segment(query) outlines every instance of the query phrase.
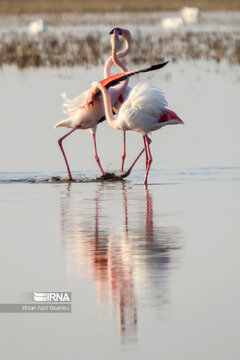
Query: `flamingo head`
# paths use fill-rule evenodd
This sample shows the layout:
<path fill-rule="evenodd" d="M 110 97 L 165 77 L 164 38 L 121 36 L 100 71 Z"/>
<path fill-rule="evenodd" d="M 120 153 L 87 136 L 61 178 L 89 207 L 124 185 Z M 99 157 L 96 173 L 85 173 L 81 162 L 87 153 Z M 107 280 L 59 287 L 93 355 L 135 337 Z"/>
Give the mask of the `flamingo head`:
<path fill-rule="evenodd" d="M 131 42 L 132 38 L 131 39 L 131 34 L 129 30 L 117 27 L 111 30 L 109 34 L 111 35 L 116 34 L 117 36 L 121 36 L 123 39 L 129 43 Z"/>
<path fill-rule="evenodd" d="M 109 34 L 112 35 L 115 33 L 119 33 L 117 34 L 121 36 L 122 34 L 122 30 L 124 30 L 118 27 L 117 27 L 115 28 L 114 28 L 111 30 Z"/>

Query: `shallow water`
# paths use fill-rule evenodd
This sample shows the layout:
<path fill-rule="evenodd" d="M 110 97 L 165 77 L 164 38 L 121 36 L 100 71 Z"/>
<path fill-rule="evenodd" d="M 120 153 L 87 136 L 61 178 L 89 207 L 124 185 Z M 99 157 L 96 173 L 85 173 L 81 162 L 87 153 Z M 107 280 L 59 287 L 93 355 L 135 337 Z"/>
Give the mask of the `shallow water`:
<path fill-rule="evenodd" d="M 27 294 L 36 291 L 72 291 L 72 312 L 68 314 L 0 314 L 2 333 L 0 338 L 2 358 L 11 359 L 73 358 L 96 359 L 96 355 L 102 359 L 144 359 L 148 357 L 172 359 L 239 359 L 240 351 L 238 336 L 240 330 L 239 307 L 240 293 L 239 280 L 240 196 L 239 89 L 240 69 L 223 63 L 219 65 L 205 62 L 174 64 L 157 75 L 147 77 L 164 89 L 171 108 L 177 112 L 185 122 L 185 126 L 169 127 L 152 135 L 153 168 L 150 173 L 148 189 L 142 185 L 144 160 L 140 160 L 130 176 L 124 182 L 54 183 L 42 182 L 50 177 L 65 175 L 64 163 L 57 145 L 57 139 L 65 130 L 51 128 L 62 117 L 60 92 L 66 90 L 73 97 L 86 88 L 100 73 L 100 69 L 48 69 L 19 71 L 14 68 L 5 67 L 0 70 L 0 88 L 2 103 L 1 140 L 0 144 L 1 164 L 0 182 L 1 222 L 0 280 L 1 288 L 0 303 L 25 303 Z M 100 175 L 93 157 L 90 132 L 79 131 L 63 143 L 75 178 L 83 176 L 93 180 Z M 98 147 L 104 169 L 111 171 L 119 168 L 120 162 L 122 135 L 104 124 L 98 128 Z M 128 134 L 127 166 L 142 147 L 140 134 Z M 131 84 L 143 79 L 138 76 Z"/>
<path fill-rule="evenodd" d="M 22 354 L 22 359 L 42 359 L 43 347 L 49 358 L 53 356 L 61 359 L 82 357 L 93 360 L 99 353 L 101 358 L 114 358 L 141 359 L 158 354 L 170 359 L 213 358 L 224 359 L 228 356 L 236 360 L 239 355 L 238 334 L 240 330 L 238 312 L 240 291 L 239 286 L 239 181 L 195 182 L 149 186 L 148 190 L 132 181 L 121 183 L 57 184 L 1 184 L 0 190 L 1 204 L 1 303 L 24 302 L 24 294 L 33 291 L 50 291 L 59 290 L 72 292 L 72 314 L 1 314 L 1 326 L 4 330 L 1 351 L 9 359 L 19 358 L 18 353 Z"/>

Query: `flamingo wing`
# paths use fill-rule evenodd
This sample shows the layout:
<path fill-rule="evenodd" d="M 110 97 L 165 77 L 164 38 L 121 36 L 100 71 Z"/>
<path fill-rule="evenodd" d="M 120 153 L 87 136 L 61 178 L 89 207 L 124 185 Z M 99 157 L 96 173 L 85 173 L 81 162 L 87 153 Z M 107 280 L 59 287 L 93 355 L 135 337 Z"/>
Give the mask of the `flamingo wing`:
<path fill-rule="evenodd" d="M 153 65 L 147 68 L 142 69 L 138 69 L 113 75 L 100 81 L 100 83 L 108 89 L 109 88 L 117 85 L 121 82 L 134 75 L 143 72 L 147 72 L 157 70 L 162 68 L 167 65 L 169 61 L 166 61 L 166 62 L 159 64 Z M 101 92 L 99 89 L 94 95 L 94 96 L 93 100 L 97 98 L 100 94 L 101 96 Z"/>
<path fill-rule="evenodd" d="M 75 112 L 78 108 L 82 106 L 86 103 L 89 91 L 88 89 L 81 94 L 71 99 L 68 98 L 66 93 L 65 92 L 61 94 L 64 101 L 63 108 L 63 112 L 69 115 L 70 115 Z"/>

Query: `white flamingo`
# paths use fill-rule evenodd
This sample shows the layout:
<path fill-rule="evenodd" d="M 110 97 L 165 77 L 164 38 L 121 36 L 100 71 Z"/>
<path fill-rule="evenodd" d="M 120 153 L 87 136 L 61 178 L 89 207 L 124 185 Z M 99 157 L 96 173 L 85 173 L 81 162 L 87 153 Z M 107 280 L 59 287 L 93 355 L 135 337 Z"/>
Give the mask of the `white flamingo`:
<path fill-rule="evenodd" d="M 120 130 L 130 130 L 142 133 L 144 143 L 146 158 L 146 168 L 144 180 L 144 184 L 147 185 L 147 181 L 148 175 L 152 161 L 152 156 L 150 151 L 148 133 L 157 130 L 166 125 L 183 124 L 183 121 L 178 117 L 176 113 L 167 108 L 167 102 L 162 92 L 152 84 L 142 83 L 137 84 L 132 90 L 128 98 L 123 104 L 120 109 L 117 119 L 114 118 L 112 110 L 110 94 L 104 86 L 100 83 L 94 82 L 91 86 L 93 94 L 94 93 L 102 92 L 106 116 L 108 123 L 114 128 Z"/>

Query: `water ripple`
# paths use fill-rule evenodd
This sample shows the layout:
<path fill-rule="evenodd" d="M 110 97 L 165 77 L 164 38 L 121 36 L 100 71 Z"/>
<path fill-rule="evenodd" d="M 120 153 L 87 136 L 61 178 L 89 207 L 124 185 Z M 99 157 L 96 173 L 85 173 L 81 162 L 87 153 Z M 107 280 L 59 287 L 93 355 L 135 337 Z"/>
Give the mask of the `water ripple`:
<path fill-rule="evenodd" d="M 240 181 L 240 166 L 234 166 L 226 167 L 220 166 L 222 167 L 205 167 L 170 169 L 152 169 L 149 178 L 149 183 L 152 185 L 177 184 L 182 184 L 196 182 L 215 182 L 236 181 Z M 48 173 L 44 172 L 0 172 L 0 184 L 23 183 L 62 183 L 67 181 L 65 180 L 59 180 L 60 177 L 64 177 L 65 173 L 61 172 Z M 73 177 L 77 180 L 75 181 L 81 183 L 90 182 L 98 181 L 95 171 L 88 171 L 82 175 L 77 172 L 73 172 Z M 142 184 L 144 174 L 144 170 L 136 170 L 126 179 L 138 184 Z"/>

